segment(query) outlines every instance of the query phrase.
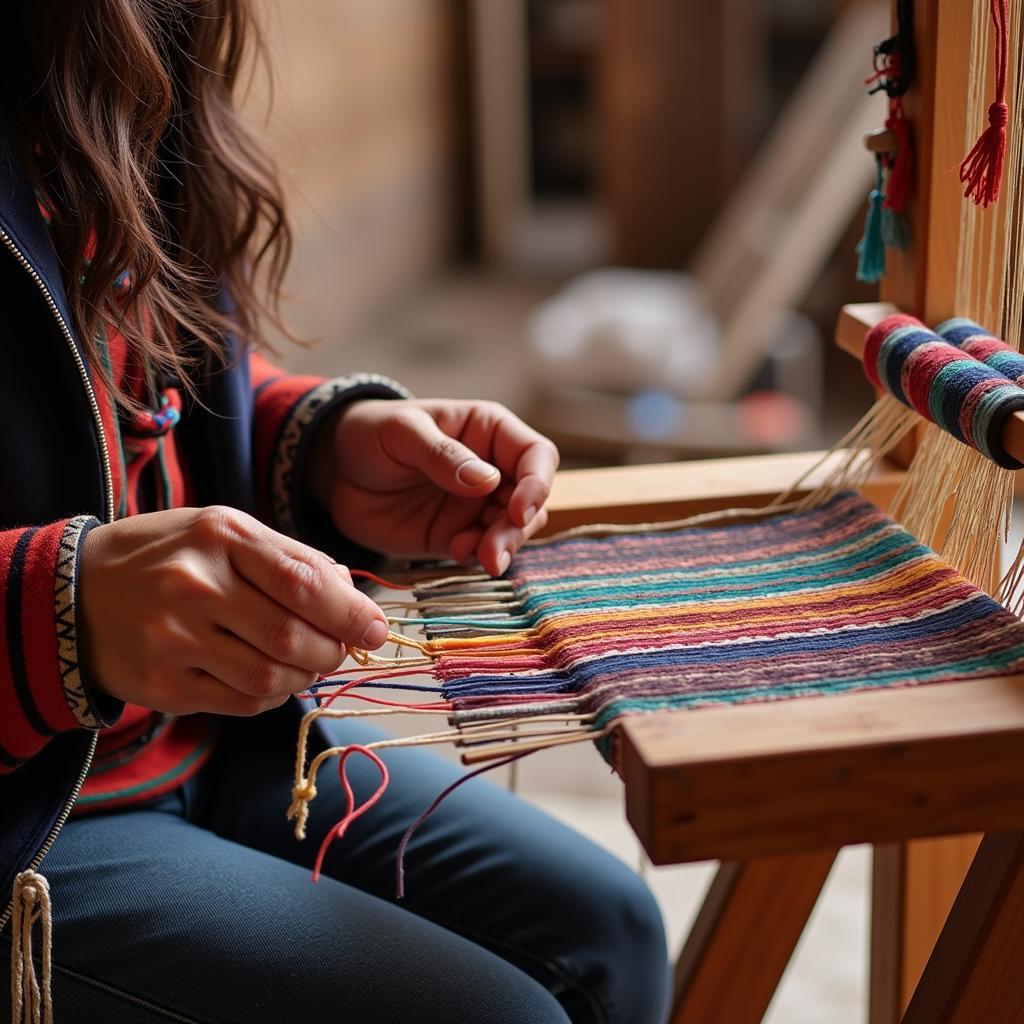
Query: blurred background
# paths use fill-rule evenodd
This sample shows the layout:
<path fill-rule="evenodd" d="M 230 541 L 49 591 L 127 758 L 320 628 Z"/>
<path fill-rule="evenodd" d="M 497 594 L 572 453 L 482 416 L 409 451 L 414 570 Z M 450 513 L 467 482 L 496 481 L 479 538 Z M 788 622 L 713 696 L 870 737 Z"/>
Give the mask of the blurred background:
<path fill-rule="evenodd" d="M 884 102 L 864 92 L 873 44 L 890 34 L 884 0 L 267 0 L 269 38 L 277 78 L 272 117 L 265 127 L 288 180 L 299 239 L 291 285 L 293 324 L 318 343 L 310 349 L 282 348 L 287 366 L 329 374 L 369 368 L 396 377 L 418 394 L 500 399 L 557 440 L 569 467 L 826 447 L 850 426 L 872 398 L 859 370 L 829 343 L 839 305 L 873 298 L 873 290 L 855 282 L 856 252 L 874 169 L 862 136 L 884 122 Z M 772 1024 L 864 1020 L 868 852 L 855 847 L 843 853 L 768 1016 Z M 636 864 L 639 850 L 623 818 L 621 787 L 587 744 L 523 761 L 520 792 Z M 690 926 L 713 866 L 647 869 L 675 944 Z M 255 117 L 268 97 L 258 89 L 252 100 Z"/>
<path fill-rule="evenodd" d="M 278 0 L 267 4 L 269 38 L 277 81 L 268 134 L 289 182 L 300 242 L 292 278 L 292 322 L 318 345 L 307 351 L 284 348 L 289 367 L 329 372 L 368 368 L 395 376 L 420 395 L 491 397 L 503 401 L 558 440 L 568 465 L 599 464 L 804 448 L 830 443 L 867 406 L 868 390 L 828 343 L 838 305 L 870 294 L 854 280 L 855 254 L 873 169 L 860 137 L 885 117 L 863 88 L 873 44 L 887 34 L 887 5 L 876 0 L 324 0 Z"/>

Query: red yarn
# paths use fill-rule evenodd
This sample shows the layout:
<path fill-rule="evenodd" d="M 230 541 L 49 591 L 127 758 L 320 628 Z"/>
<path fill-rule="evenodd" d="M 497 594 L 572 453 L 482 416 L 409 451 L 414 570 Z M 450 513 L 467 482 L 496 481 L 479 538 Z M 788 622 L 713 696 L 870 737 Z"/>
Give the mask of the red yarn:
<path fill-rule="evenodd" d="M 361 745 L 353 745 L 346 748 L 340 755 L 338 765 L 339 776 L 346 796 L 346 814 L 327 834 L 321 844 L 314 864 L 313 881 L 318 881 L 325 856 L 329 847 L 334 840 L 342 837 L 352 823 L 369 810 L 380 800 L 389 784 L 389 774 L 386 766 L 374 751 Z M 364 755 L 374 763 L 380 772 L 381 782 L 375 792 L 364 802 L 356 808 L 354 794 L 345 768 L 349 757 L 357 753 Z"/>
<path fill-rule="evenodd" d="M 960 350 L 936 337 L 935 342 L 928 342 L 917 347 L 908 355 L 901 369 L 901 386 L 912 407 L 924 417 L 928 419 L 934 419 L 929 406 L 929 401 L 933 380 L 943 368 L 951 363 L 965 361 L 964 355 Z"/>
<path fill-rule="evenodd" d="M 894 212 L 901 212 L 905 209 L 913 183 L 914 167 L 913 152 L 910 131 L 910 123 L 904 113 L 901 98 L 895 97 L 890 102 L 890 111 L 885 124 L 887 129 L 893 133 L 897 141 L 895 153 L 887 159 L 889 175 L 883 207 Z"/>
<path fill-rule="evenodd" d="M 887 337 L 896 330 L 905 327 L 917 327 L 925 330 L 924 324 L 916 318 L 906 314 L 893 314 L 884 318 L 867 332 L 862 357 L 865 372 L 872 384 L 879 389 L 885 389 L 879 376 L 877 364 L 879 352 L 882 344 Z"/>
<path fill-rule="evenodd" d="M 964 194 L 976 204 L 986 207 L 997 200 L 1003 172 L 1007 139 L 1008 108 L 1005 100 L 1007 76 L 1007 57 L 1008 51 L 1007 0 L 990 0 L 990 12 L 994 28 L 995 44 L 995 97 L 988 109 L 988 125 L 960 165 L 959 180 L 966 186 Z"/>
<path fill-rule="evenodd" d="M 399 590 L 409 590 L 411 585 L 404 583 L 398 583 L 387 580 L 369 571 L 349 568 L 349 573 L 354 578 L 360 578 L 368 580 L 388 589 Z"/>

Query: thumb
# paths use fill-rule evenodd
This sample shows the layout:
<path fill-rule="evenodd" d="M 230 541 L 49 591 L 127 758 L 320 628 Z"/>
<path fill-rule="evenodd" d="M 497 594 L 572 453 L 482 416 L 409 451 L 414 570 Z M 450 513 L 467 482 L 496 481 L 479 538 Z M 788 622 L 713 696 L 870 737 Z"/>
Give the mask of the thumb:
<path fill-rule="evenodd" d="M 447 492 L 462 496 L 482 496 L 491 492 L 499 485 L 501 478 L 500 471 L 464 444 L 444 433 L 431 417 L 425 415 L 410 439 L 409 461 L 432 482 Z"/>

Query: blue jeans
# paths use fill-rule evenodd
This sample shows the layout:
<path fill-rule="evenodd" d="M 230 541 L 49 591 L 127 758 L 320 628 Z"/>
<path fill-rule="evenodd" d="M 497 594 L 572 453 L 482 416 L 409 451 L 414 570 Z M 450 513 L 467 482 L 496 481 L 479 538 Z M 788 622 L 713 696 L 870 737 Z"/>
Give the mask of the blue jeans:
<path fill-rule="evenodd" d="M 343 814 L 344 798 L 332 764 L 321 772 L 305 843 L 297 842 L 283 816 L 290 797 L 294 737 L 249 723 L 244 744 L 238 726 L 227 725 L 214 756 L 198 776 L 166 798 L 130 811 L 72 819 L 42 864 L 54 897 L 54 1011 L 59 1024 L 184 1021 L 206 1024 L 563 1024 L 567 1021 L 609 1024 L 661 1024 L 667 1011 L 668 967 L 661 917 L 645 885 L 619 861 L 488 781 L 475 780 L 454 793 L 417 833 L 407 854 L 406 900 L 394 902 L 394 859 L 401 833 L 460 770 L 433 756 L 413 749 L 386 752 L 392 783 L 383 800 L 331 848 L 320 883 L 311 884 L 310 869 L 320 837 Z M 360 798 L 374 791 L 377 770 L 356 756 L 348 773 Z M 335 727 L 339 742 L 365 742 L 380 735 L 358 723 Z M 9 928 L 0 936 L 0 951 L 9 954 Z"/>

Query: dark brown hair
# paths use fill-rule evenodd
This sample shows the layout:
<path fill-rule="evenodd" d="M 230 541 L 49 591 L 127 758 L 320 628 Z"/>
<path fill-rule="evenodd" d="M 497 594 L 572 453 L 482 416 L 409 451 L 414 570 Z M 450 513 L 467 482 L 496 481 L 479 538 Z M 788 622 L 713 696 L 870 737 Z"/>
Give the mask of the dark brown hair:
<path fill-rule="evenodd" d="M 263 50 L 248 0 L 29 0 L 19 3 L 22 50 L 13 52 L 13 81 L 3 104 L 7 128 L 53 214 L 51 233 L 63 265 L 73 319 L 90 356 L 97 359 L 96 333 L 112 318 L 148 369 L 170 371 L 187 383 L 196 359 L 185 356 L 187 338 L 214 358 L 222 353 L 224 330 L 234 326 L 245 339 L 259 341 L 268 318 L 277 325 L 282 278 L 291 252 L 291 236 L 276 168 L 235 109 L 251 49 Z M 112 285 L 124 270 L 129 273 L 129 291 L 115 303 Z M 234 304 L 229 312 L 218 302 L 222 286 Z"/>

